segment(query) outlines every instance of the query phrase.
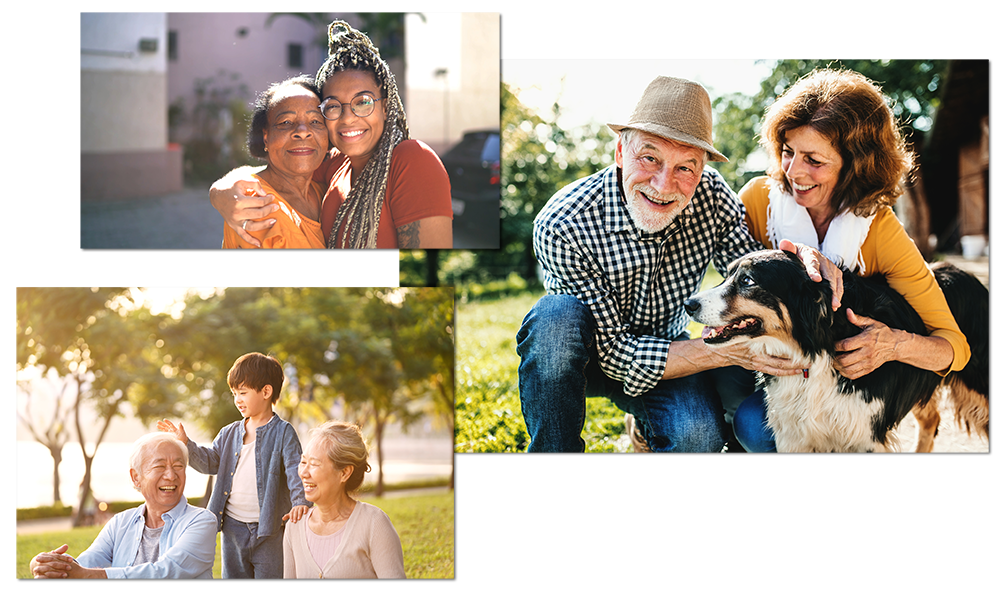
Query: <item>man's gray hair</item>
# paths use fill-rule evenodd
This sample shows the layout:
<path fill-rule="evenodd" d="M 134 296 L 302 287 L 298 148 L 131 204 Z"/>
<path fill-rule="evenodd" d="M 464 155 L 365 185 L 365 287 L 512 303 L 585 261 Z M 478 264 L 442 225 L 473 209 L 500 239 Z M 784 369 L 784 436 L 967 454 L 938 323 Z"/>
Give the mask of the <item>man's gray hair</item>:
<path fill-rule="evenodd" d="M 141 436 L 133 445 L 130 456 L 130 468 L 141 474 L 143 465 L 153 451 L 161 442 L 169 442 L 176 445 L 181 452 L 184 464 L 187 468 L 188 462 L 188 448 L 172 434 L 161 432 L 154 432 Z"/>

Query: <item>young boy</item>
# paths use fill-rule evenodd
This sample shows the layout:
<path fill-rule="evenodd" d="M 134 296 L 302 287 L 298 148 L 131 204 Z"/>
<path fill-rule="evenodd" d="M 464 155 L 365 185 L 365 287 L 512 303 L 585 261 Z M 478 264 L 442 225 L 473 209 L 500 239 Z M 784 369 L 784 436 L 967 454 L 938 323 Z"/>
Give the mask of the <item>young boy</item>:
<path fill-rule="evenodd" d="M 214 440 L 211 448 L 198 445 L 188 439 L 180 422 L 176 427 L 168 420 L 158 421 L 160 431 L 171 432 L 188 447 L 190 465 L 203 474 L 218 474 L 208 507 L 218 521 L 218 530 L 222 530 L 222 578 L 283 578 L 283 517 L 288 513 L 297 521 L 309 507 L 298 471 L 302 450 L 295 428 L 274 413 L 273 407 L 281 391 L 284 380 L 283 368 L 276 359 L 259 353 L 248 353 L 237 359 L 227 375 L 234 403 L 244 418 L 223 428 Z"/>

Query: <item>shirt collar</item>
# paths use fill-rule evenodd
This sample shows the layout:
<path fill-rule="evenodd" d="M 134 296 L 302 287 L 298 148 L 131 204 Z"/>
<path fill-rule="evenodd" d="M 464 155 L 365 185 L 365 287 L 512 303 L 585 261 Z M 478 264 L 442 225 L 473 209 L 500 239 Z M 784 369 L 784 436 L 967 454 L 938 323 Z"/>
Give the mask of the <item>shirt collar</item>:
<path fill-rule="evenodd" d="M 166 525 L 170 519 L 172 521 L 181 517 L 185 510 L 188 503 L 186 497 L 182 494 L 180 500 L 175 506 L 162 515 Z M 138 507 L 132 520 L 134 521 L 139 520 L 145 522 L 145 514 L 146 504 L 144 503 Z"/>

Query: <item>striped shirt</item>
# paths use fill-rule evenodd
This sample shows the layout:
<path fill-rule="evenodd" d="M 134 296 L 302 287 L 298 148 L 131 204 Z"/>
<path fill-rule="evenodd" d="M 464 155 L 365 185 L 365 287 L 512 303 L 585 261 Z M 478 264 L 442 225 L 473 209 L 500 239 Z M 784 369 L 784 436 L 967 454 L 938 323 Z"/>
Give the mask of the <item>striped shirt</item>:
<path fill-rule="evenodd" d="M 697 292 L 709 263 L 722 270 L 734 259 L 763 247 L 750 236 L 744 223 L 745 210 L 721 176 L 713 168 L 705 168 L 692 200 L 667 229 L 652 234 L 637 228 L 626 210 L 619 167 L 612 166 L 572 183 L 553 196 L 536 217 L 533 235 L 535 254 L 543 269 L 544 286 L 549 294 L 573 294 L 591 310 L 596 323 L 596 342 L 599 364 L 608 376 L 624 383 L 624 392 L 635 397 L 653 388 L 664 375 L 670 342 L 685 332 L 690 321 L 683 307 L 684 300 Z"/>

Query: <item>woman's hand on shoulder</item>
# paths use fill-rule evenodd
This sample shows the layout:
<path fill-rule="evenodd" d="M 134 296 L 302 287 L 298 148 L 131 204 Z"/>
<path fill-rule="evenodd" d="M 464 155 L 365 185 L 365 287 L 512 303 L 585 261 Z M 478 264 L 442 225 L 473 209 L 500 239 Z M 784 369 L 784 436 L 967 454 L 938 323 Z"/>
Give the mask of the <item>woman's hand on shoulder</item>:
<path fill-rule="evenodd" d="M 214 183 L 210 188 L 210 202 L 239 237 L 254 246 L 260 247 L 260 241 L 251 235 L 249 231 L 257 231 L 269 229 L 277 221 L 273 219 L 262 219 L 280 208 L 274 202 L 274 196 L 267 193 L 262 186 L 252 175 L 255 169 L 244 167 L 232 171 Z"/>
<path fill-rule="evenodd" d="M 307 514 L 309 510 L 309 506 L 303 505 L 299 505 L 293 507 L 288 514 L 284 515 L 282 519 L 284 521 L 290 521 L 295 524 Z"/>

